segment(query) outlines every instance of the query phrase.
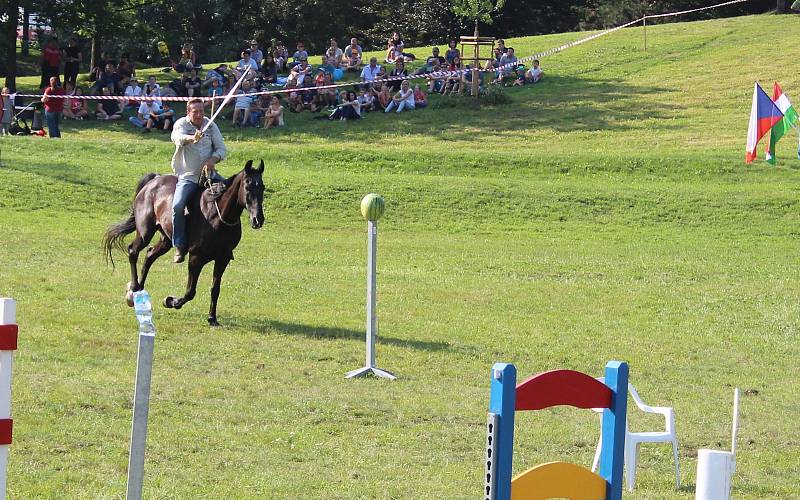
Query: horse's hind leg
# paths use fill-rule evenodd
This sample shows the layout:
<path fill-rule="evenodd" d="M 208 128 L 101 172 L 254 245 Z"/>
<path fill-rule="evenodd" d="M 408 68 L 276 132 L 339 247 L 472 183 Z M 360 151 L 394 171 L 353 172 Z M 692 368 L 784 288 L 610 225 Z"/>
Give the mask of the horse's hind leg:
<path fill-rule="evenodd" d="M 181 298 L 176 298 L 173 296 L 166 297 L 164 301 L 164 306 L 168 308 L 180 309 L 183 305 L 194 298 L 196 291 L 197 282 L 202 269 L 207 262 L 196 256 L 192 255 L 189 260 L 188 269 L 189 273 L 185 295 Z"/>
<path fill-rule="evenodd" d="M 220 292 L 222 276 L 226 269 L 230 261 L 229 257 L 215 260 L 215 263 L 213 273 L 213 279 L 211 291 L 211 302 L 208 319 L 209 326 L 220 326 L 217 320 L 217 302 Z"/>
<path fill-rule="evenodd" d="M 172 246 L 171 240 L 162 232 L 161 239 L 152 247 L 147 252 L 141 271 L 141 277 L 139 283 L 139 288 L 144 288 L 149 270 L 152 265 L 158 258 L 166 253 Z"/>

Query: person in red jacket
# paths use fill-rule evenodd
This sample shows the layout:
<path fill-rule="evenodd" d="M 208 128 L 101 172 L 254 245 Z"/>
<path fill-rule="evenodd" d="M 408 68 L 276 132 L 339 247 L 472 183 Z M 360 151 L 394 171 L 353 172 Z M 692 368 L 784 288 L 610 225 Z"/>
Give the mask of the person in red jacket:
<path fill-rule="evenodd" d="M 51 77 L 60 75 L 61 52 L 58 46 L 55 38 L 51 38 L 47 43 L 42 51 L 42 75 L 40 84 L 40 88 L 45 88 L 50 80 Z"/>
<path fill-rule="evenodd" d="M 59 126 L 64 106 L 64 97 L 50 97 L 53 96 L 64 96 L 65 92 L 61 85 L 57 76 L 50 77 L 50 86 L 44 90 L 44 94 L 41 100 L 44 104 L 45 114 L 49 135 L 52 138 L 61 138 Z"/>

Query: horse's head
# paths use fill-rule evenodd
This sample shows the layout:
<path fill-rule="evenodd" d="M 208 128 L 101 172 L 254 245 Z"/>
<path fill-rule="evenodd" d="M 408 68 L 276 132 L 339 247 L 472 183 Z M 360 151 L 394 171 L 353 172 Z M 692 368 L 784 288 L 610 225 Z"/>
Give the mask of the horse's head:
<path fill-rule="evenodd" d="M 262 179 L 262 175 L 264 170 L 264 163 L 262 159 L 258 168 L 252 168 L 253 160 L 248 160 L 243 171 L 244 177 L 239 193 L 239 203 L 247 209 L 252 229 L 257 229 L 262 227 L 265 219 L 262 206 L 263 204 L 264 184 Z"/>

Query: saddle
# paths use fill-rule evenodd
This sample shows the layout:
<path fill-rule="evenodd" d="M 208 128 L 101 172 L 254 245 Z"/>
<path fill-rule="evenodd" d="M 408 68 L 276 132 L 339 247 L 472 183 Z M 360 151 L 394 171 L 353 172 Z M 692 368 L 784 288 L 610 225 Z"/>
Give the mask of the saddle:
<path fill-rule="evenodd" d="M 227 189 L 228 185 L 224 181 L 214 180 L 210 179 L 206 169 L 204 168 L 198 181 L 200 186 L 202 186 L 205 191 L 208 191 L 213 200 L 218 200 Z"/>

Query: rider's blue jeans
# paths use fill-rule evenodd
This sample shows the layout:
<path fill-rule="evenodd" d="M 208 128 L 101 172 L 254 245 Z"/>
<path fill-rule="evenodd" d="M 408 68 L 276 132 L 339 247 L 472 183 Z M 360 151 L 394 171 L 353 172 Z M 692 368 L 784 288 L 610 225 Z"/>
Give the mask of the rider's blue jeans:
<path fill-rule="evenodd" d="M 190 180 L 179 179 L 177 183 L 173 198 L 172 209 L 173 235 L 172 241 L 174 246 L 182 251 L 187 251 L 187 244 L 185 234 L 185 218 L 184 209 L 193 196 L 200 188 L 199 184 Z M 225 179 L 214 170 L 213 180 L 218 181 Z"/>

